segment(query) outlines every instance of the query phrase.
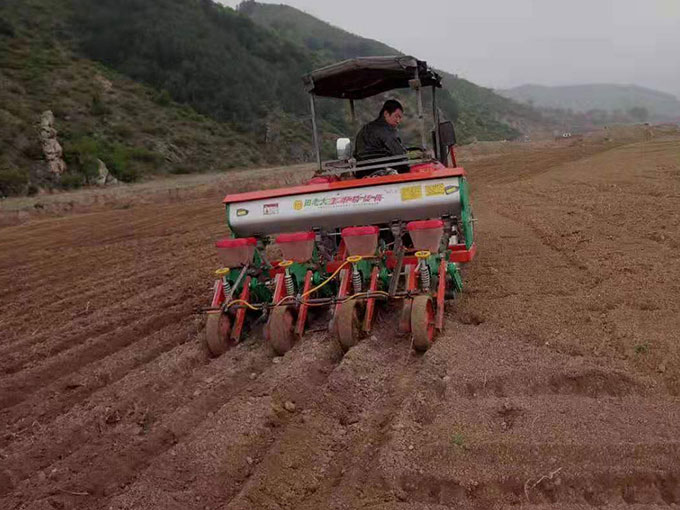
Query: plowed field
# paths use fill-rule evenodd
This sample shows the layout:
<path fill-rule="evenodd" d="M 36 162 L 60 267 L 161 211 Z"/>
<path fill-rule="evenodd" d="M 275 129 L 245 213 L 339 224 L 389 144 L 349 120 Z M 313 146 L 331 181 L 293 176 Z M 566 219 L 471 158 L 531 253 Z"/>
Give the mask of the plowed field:
<path fill-rule="evenodd" d="M 374 333 L 344 356 L 325 332 L 311 333 L 283 358 L 276 358 L 257 333 L 219 359 L 210 359 L 200 347 L 204 321 L 199 309 L 209 303 L 216 258 L 211 243 L 226 232 L 220 198 L 223 190 L 261 184 L 233 179 L 207 190 L 96 208 L 60 217 L 38 217 L 0 232 L 0 509 L 320 509 L 429 510 L 453 508 L 658 508 L 680 506 L 680 140 L 672 137 L 625 145 L 591 141 L 571 146 L 519 147 L 501 154 L 469 155 L 463 160 L 472 184 L 480 256 L 465 271 L 466 294 L 448 305 L 445 333 L 424 356 L 409 351 L 409 340 L 395 335 L 395 310 L 381 310 Z"/>

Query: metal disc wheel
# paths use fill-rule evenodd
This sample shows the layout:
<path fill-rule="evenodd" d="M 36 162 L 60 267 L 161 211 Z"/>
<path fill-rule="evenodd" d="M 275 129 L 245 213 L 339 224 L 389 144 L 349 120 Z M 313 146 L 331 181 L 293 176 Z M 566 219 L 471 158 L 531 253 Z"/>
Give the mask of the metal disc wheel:
<path fill-rule="evenodd" d="M 230 337 L 232 326 L 231 318 L 226 314 L 220 311 L 207 313 L 205 337 L 205 345 L 211 355 L 217 357 L 223 354 L 229 349 L 236 344 Z"/>
<path fill-rule="evenodd" d="M 361 337 L 361 323 L 359 315 L 360 305 L 356 300 L 351 300 L 344 303 L 340 306 L 336 320 L 336 333 L 337 339 L 343 351 L 346 352 L 352 347 L 358 343 Z"/>
<path fill-rule="evenodd" d="M 411 315 L 411 328 L 413 336 L 413 345 L 416 350 L 420 352 L 427 351 L 434 341 L 435 333 L 435 312 L 432 297 L 424 295 L 418 295 L 413 300 Z"/>
<path fill-rule="evenodd" d="M 271 344 L 276 354 L 282 356 L 293 347 L 295 340 L 294 328 L 295 326 L 295 320 L 292 311 L 287 307 L 280 306 L 272 309 L 268 324 L 269 338 Z"/>

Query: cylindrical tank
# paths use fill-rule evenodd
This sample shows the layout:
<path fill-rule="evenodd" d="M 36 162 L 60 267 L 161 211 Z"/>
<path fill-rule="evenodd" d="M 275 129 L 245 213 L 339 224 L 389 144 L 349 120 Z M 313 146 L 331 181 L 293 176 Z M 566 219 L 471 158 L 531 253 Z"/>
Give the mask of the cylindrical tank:
<path fill-rule="evenodd" d="M 355 225 L 385 224 L 395 220 L 407 221 L 448 216 L 460 217 L 461 209 L 460 187 L 462 175 L 439 177 L 424 173 L 422 179 L 400 182 L 372 184 L 371 179 L 359 180 L 360 186 L 306 193 L 303 187 L 297 188 L 290 194 L 260 199 L 227 202 L 228 221 L 231 229 L 238 236 L 252 236 L 308 230 L 312 228 L 332 229 Z"/>

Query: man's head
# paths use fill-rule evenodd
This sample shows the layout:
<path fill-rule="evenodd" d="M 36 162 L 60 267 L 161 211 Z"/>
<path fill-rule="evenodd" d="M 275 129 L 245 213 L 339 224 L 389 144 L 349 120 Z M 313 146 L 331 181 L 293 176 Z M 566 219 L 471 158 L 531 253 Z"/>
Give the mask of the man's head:
<path fill-rule="evenodd" d="M 388 124 L 393 127 L 397 127 L 401 123 L 403 116 L 403 107 L 399 101 L 392 99 L 385 102 L 380 113 L 379 118 L 383 118 L 386 122 Z"/>

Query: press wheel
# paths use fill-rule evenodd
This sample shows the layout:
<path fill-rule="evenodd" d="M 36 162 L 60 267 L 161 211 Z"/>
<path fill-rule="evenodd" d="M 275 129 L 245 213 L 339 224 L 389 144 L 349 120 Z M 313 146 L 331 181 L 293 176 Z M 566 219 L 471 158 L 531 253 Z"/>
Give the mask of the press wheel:
<path fill-rule="evenodd" d="M 295 320 L 291 308 L 282 306 L 272 308 L 268 324 L 269 336 L 270 342 L 276 354 L 282 356 L 293 347 L 295 340 L 294 328 L 295 326 Z"/>
<path fill-rule="evenodd" d="M 426 352 L 434 341 L 436 331 L 435 324 L 435 313 L 433 301 L 430 296 L 422 295 L 414 297 L 411 312 L 411 329 L 413 337 L 413 345 L 416 350 L 420 352 Z"/>
<path fill-rule="evenodd" d="M 344 352 L 346 352 L 360 341 L 361 335 L 361 323 L 359 315 L 360 305 L 356 300 L 350 300 L 340 305 L 336 319 L 336 336 L 339 343 Z"/>
<path fill-rule="evenodd" d="M 204 343 L 209 352 L 212 356 L 217 357 L 223 354 L 237 343 L 230 338 L 232 323 L 230 316 L 220 311 L 216 312 L 210 312 L 207 314 L 205 335 L 204 339 Z"/>

